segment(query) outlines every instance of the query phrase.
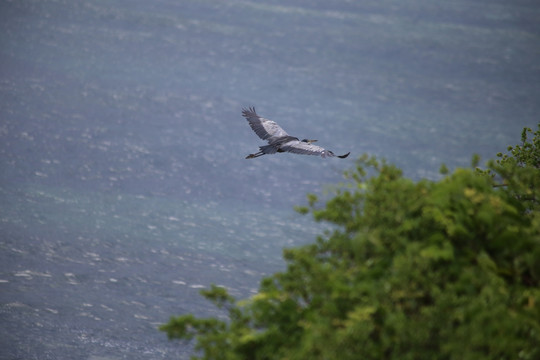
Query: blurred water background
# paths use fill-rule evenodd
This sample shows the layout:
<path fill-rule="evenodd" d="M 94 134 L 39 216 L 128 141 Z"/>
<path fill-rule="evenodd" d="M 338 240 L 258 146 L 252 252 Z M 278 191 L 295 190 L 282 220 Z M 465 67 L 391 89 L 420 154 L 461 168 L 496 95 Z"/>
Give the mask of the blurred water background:
<path fill-rule="evenodd" d="M 0 359 L 188 359 L 191 351 L 189 344 L 171 342 L 156 328 L 174 314 L 221 315 L 197 293 L 212 283 L 227 287 L 238 298 L 253 295 L 262 276 L 284 269 L 281 249 L 311 242 L 326 227 L 294 212 L 293 205 L 304 205 L 307 192 L 322 194 L 325 185 L 342 181 L 342 171 L 354 166 L 354 159 L 364 152 L 385 158 L 403 168 L 410 178 L 437 178 L 440 165 L 469 166 L 473 152 L 486 160 L 518 141 L 523 126 L 536 127 L 540 110 L 540 6 L 537 0 L 409 0 L 215 1 L 205 0 L 80 0 L 0 1 Z M 245 161 L 244 157 L 262 145 L 240 114 L 244 106 L 255 106 L 260 115 L 277 121 L 293 136 L 319 139 L 319 144 L 339 153 L 352 152 L 347 160 L 280 154 Z"/>

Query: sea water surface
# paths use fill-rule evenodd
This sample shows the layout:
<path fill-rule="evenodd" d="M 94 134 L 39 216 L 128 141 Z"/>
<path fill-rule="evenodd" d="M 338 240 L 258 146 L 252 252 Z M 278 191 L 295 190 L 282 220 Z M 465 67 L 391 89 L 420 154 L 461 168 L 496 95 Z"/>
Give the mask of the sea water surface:
<path fill-rule="evenodd" d="M 537 1 L 467 0 L 446 1 L 420 0 L 313 1 L 83 0 L 0 1 L 0 359 L 189 359 L 191 344 L 170 341 L 156 328 L 172 315 L 224 316 L 198 294 L 201 289 L 217 283 L 241 299 L 256 293 L 261 277 L 284 269 L 281 249 L 309 243 L 328 226 L 293 212 L 293 206 L 306 204 L 306 193 L 323 194 L 325 186 L 343 181 L 342 172 L 354 166 L 356 158 L 365 152 L 398 164 L 408 177 L 437 179 L 440 165 L 469 166 L 473 152 L 487 159 L 519 141 L 523 126 L 536 127 L 540 105 L 540 8 Z M 262 116 L 276 120 L 293 136 L 319 139 L 319 144 L 337 153 L 352 152 L 346 160 L 281 154 L 244 160 L 262 144 L 241 116 L 241 107 L 255 106 Z"/>

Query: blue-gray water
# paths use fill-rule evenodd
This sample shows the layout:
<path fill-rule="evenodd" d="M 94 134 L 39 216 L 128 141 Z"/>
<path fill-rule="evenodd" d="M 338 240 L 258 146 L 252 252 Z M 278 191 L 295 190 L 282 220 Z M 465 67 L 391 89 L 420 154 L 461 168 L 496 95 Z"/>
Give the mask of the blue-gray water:
<path fill-rule="evenodd" d="M 325 227 L 293 212 L 292 206 L 305 203 L 306 192 L 321 193 L 325 185 L 342 181 L 341 172 L 354 165 L 354 158 L 367 151 L 402 166 L 407 176 L 436 178 L 440 164 L 467 167 L 474 152 L 486 159 L 518 142 L 522 126 L 537 126 L 540 109 L 540 7 L 536 0 L 286 1 L 133 1 L 1 0 L 0 5 L 0 359 L 188 359 L 190 346 L 169 340 L 155 328 L 174 314 L 221 315 L 197 293 L 211 283 L 226 286 L 234 296 L 245 297 L 256 291 L 260 277 L 282 269 L 281 248 L 311 242 Z M 338 153 L 353 152 L 347 160 L 280 154 L 247 161 L 243 158 L 262 144 L 241 116 L 241 107 L 255 105 L 261 115 L 276 120 L 292 135 L 318 139 L 320 144 Z"/>

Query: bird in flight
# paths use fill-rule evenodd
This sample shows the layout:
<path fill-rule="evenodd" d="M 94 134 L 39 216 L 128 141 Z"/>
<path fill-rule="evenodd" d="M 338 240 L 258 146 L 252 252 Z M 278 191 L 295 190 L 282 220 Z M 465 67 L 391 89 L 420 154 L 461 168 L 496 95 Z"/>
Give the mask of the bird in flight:
<path fill-rule="evenodd" d="M 242 114 L 247 120 L 253 131 L 263 140 L 267 141 L 269 145 L 259 146 L 259 152 L 253 154 L 249 154 L 245 159 L 252 159 L 267 154 L 272 154 L 284 152 L 289 152 L 297 154 L 314 155 L 319 155 L 324 158 L 336 156 L 332 151 L 323 148 L 312 143 L 318 141 L 305 139 L 299 141 L 299 138 L 288 135 L 277 123 L 259 116 L 256 112 L 254 107 L 242 108 Z M 350 153 L 342 155 L 336 155 L 340 158 L 346 158 Z"/>

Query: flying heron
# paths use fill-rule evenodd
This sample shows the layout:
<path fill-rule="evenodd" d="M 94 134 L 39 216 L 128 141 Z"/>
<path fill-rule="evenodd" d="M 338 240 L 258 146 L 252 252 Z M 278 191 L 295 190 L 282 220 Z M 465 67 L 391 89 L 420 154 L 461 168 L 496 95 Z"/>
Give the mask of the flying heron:
<path fill-rule="evenodd" d="M 256 112 L 254 107 L 242 108 L 242 115 L 246 118 L 254 132 L 263 140 L 267 141 L 269 145 L 259 146 L 259 152 L 253 154 L 249 154 L 245 159 L 252 159 L 267 154 L 273 154 L 283 152 L 289 152 L 297 154 L 314 155 L 319 155 L 324 158 L 337 156 L 331 151 L 311 143 L 318 141 L 305 139 L 299 141 L 299 138 L 288 135 L 276 122 L 260 117 Z M 350 153 L 342 155 L 338 155 L 339 158 L 346 158 Z"/>

